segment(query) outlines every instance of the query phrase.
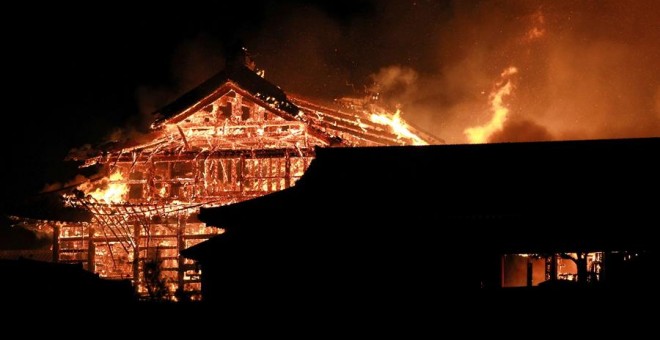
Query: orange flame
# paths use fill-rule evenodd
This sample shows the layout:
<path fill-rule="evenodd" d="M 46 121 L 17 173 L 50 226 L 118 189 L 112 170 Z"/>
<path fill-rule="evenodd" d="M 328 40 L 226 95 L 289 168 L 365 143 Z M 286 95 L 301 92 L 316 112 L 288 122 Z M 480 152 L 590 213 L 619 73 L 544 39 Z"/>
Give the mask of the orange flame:
<path fill-rule="evenodd" d="M 409 126 L 401 117 L 401 112 L 398 108 L 397 110 L 393 115 L 387 114 L 382 114 L 372 113 L 370 117 L 371 121 L 377 124 L 388 126 L 392 131 L 395 134 L 400 138 L 408 138 L 412 140 L 414 145 L 429 145 L 424 140 L 409 130 Z"/>
<path fill-rule="evenodd" d="M 78 187 L 79 190 L 99 201 L 104 201 L 108 203 L 117 203 L 125 201 L 124 197 L 128 192 L 128 185 L 123 182 L 123 178 L 121 171 L 117 170 L 108 177 L 102 180 L 100 186 L 95 183 L 85 183 Z"/>
<path fill-rule="evenodd" d="M 471 127 L 464 130 L 464 134 L 467 136 L 470 143 L 486 143 L 491 134 L 502 129 L 503 125 L 507 118 L 510 109 L 504 105 L 503 101 L 504 97 L 511 94 L 513 87 L 511 80 L 506 78 L 510 77 L 518 72 L 517 68 L 512 66 L 504 70 L 501 75 L 502 80 L 498 85 L 499 89 L 489 95 L 489 100 L 491 105 L 490 110 L 492 111 L 493 115 L 489 122 L 481 126 Z M 505 85 L 501 85 L 504 81 L 505 79 L 506 81 Z"/>

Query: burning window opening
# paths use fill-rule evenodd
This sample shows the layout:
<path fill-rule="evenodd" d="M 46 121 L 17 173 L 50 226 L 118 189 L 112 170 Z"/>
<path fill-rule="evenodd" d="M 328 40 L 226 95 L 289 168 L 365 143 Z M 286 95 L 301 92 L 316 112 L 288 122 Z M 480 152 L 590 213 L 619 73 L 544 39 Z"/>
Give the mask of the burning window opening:
<path fill-rule="evenodd" d="M 507 254 L 502 256 L 502 287 L 527 287 L 557 284 L 559 282 L 572 282 L 576 284 L 591 285 L 597 285 L 607 281 L 621 272 L 625 272 L 621 268 L 628 262 L 634 261 L 644 255 L 644 253 L 629 251 L 611 251 L 607 252 L 588 252 L 541 254 Z"/>
<path fill-rule="evenodd" d="M 314 158 L 314 147 L 337 147 L 438 144 L 442 141 L 415 129 L 402 120 L 399 112 L 387 114 L 382 110 L 372 112 L 373 106 L 338 105 L 334 108 L 319 105 L 303 99 L 288 97 L 279 89 L 248 68 L 239 66 L 220 73 L 159 112 L 147 142 L 137 144 L 125 143 L 109 150 L 76 159 L 84 162 L 83 167 L 98 165 L 103 169 L 100 179 L 83 183 L 63 195 L 66 206 L 90 211 L 91 221 L 69 222 L 35 221 L 27 224 L 35 228 L 50 227 L 53 240 L 53 261 L 68 263 L 81 263 L 84 268 L 106 278 L 132 280 L 138 293 L 145 297 L 173 299 L 200 299 L 200 272 L 196 264 L 179 256 L 180 251 L 224 232 L 221 228 L 210 227 L 196 219 L 200 208 L 232 204 L 292 187 L 301 178 Z"/>

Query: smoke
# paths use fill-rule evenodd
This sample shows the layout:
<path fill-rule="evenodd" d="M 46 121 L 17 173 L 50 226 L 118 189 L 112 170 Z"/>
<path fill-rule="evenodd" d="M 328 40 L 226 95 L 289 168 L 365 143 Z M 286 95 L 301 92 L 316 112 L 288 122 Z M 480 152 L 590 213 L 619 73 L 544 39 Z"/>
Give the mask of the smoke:
<path fill-rule="evenodd" d="M 40 193 L 49 193 L 54 192 L 65 189 L 69 189 L 90 181 L 90 179 L 83 175 L 77 174 L 74 178 L 66 182 L 57 182 L 45 184 Z"/>
<path fill-rule="evenodd" d="M 120 137 L 136 136 L 145 131 L 153 120 L 151 114 L 223 68 L 222 47 L 239 39 L 251 51 L 258 67 L 266 70 L 265 77 L 289 93 L 326 101 L 348 96 L 363 96 L 370 91 L 379 93 L 384 106 L 400 107 L 406 120 L 451 143 L 467 143 L 465 129 L 486 124 L 491 118 L 490 98 L 498 83 L 503 70 L 514 66 L 518 71 L 512 92 L 502 102 L 509 112 L 501 128 L 488 138 L 492 141 L 558 140 L 660 136 L 660 38 L 657 19 L 660 2 L 653 0 L 554 1 L 532 0 L 487 1 L 431 0 L 405 1 L 340 1 L 332 6 L 314 1 L 270 1 L 252 10 L 249 22 L 230 33 L 202 27 L 196 35 L 182 42 L 171 57 L 170 73 L 167 80 L 142 85 L 136 91 L 141 115 L 134 118 Z"/>
<path fill-rule="evenodd" d="M 294 7 L 283 9 L 268 19 L 247 43 L 250 50 L 257 51 L 256 62 L 266 69 L 266 77 L 287 91 L 329 100 L 337 97 L 362 95 L 375 81 L 384 103 L 400 106 L 406 119 L 451 143 L 466 143 L 465 129 L 483 124 L 490 119 L 489 97 L 503 69 L 514 66 L 519 70 L 514 91 L 503 102 L 511 111 L 501 130 L 490 136 L 492 141 L 554 140 L 660 136 L 660 62 L 660 36 L 656 14 L 660 12 L 660 3 L 652 0 L 561 1 L 408 1 L 370 2 L 370 10 L 352 14 L 349 10 L 341 22 L 317 7 Z"/>
<path fill-rule="evenodd" d="M 79 161 L 98 155 L 98 151 L 117 145 L 135 145 L 150 141 L 154 138 L 149 135 L 151 125 L 155 119 L 154 113 L 203 82 L 223 68 L 225 63 L 222 45 L 214 38 L 203 32 L 199 32 L 194 37 L 180 42 L 169 57 L 170 59 L 166 74 L 159 79 L 153 79 L 153 83 L 144 83 L 135 88 L 135 99 L 138 113 L 130 116 L 123 126 L 111 128 L 101 140 L 100 144 L 86 144 L 70 149 L 65 159 Z M 45 185 L 41 192 L 50 192 L 71 187 L 89 180 L 83 176 L 77 175 L 73 180 L 50 183 Z M 100 168 L 93 168 L 92 170 L 100 170 Z M 95 172 L 92 177 L 99 175 Z"/>
<path fill-rule="evenodd" d="M 621 7 L 620 2 L 608 1 L 597 4 L 586 2 L 566 4 L 551 4 L 511 1 L 499 10 L 487 5 L 458 7 L 450 23 L 454 37 L 447 37 L 441 49 L 446 50 L 452 46 L 468 46 L 459 57 L 448 51 L 440 77 L 449 89 L 456 89 L 458 100 L 444 106 L 437 102 L 430 103 L 441 110 L 429 118 L 433 132 L 452 142 L 465 142 L 457 133 L 468 127 L 481 124 L 489 117 L 486 98 L 499 78 L 495 73 L 513 64 L 520 70 L 514 93 L 503 102 L 510 109 L 509 120 L 502 130 L 491 136 L 490 141 L 511 141 L 637 137 L 660 135 L 660 123 L 650 106 L 653 101 L 651 91 L 658 86 L 659 67 L 648 56 L 658 56 L 658 46 L 649 42 L 658 40 L 650 33 L 655 19 L 643 15 L 648 6 L 631 2 Z M 421 111 L 425 114 L 429 110 L 422 105 Z"/>
<path fill-rule="evenodd" d="M 320 99 L 330 100 L 340 97 L 345 93 L 352 90 L 357 83 L 350 74 L 361 67 L 357 64 L 351 64 L 346 54 L 351 52 L 342 44 L 346 37 L 340 24 L 318 8 L 298 5 L 293 6 L 279 5 L 266 18 L 262 29 L 246 40 L 247 47 L 253 54 L 258 67 L 265 70 L 265 78 L 281 87 L 287 92 Z"/>
<path fill-rule="evenodd" d="M 516 120 L 512 119 L 507 121 L 501 129 L 491 134 L 488 141 L 492 143 L 513 142 L 544 141 L 553 140 L 553 137 L 546 128 L 532 121 L 526 120 Z"/>
<path fill-rule="evenodd" d="M 111 131 L 106 138 L 107 141 L 121 141 L 130 140 L 134 142 L 147 141 L 151 137 L 145 136 L 155 118 L 153 114 L 182 95 L 191 90 L 212 76 L 224 67 L 225 62 L 223 54 L 223 48 L 219 41 L 201 31 L 197 36 L 189 40 L 182 41 L 175 49 L 171 56 L 169 71 L 164 81 L 153 84 L 144 84 L 137 87 L 135 93 L 139 114 L 131 118 L 125 126 Z"/>
<path fill-rule="evenodd" d="M 372 75 L 373 85 L 370 87 L 369 92 L 376 93 L 386 101 L 385 106 L 399 106 L 400 103 L 407 102 L 410 98 L 414 98 L 415 94 L 418 90 L 417 82 L 418 78 L 418 73 L 410 67 L 404 67 L 397 65 L 381 68 L 378 73 Z"/>

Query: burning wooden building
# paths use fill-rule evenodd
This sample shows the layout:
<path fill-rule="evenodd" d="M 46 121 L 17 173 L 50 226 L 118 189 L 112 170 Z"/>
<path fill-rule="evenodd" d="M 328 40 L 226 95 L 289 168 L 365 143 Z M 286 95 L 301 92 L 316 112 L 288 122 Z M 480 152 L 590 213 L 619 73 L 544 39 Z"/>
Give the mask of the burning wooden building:
<path fill-rule="evenodd" d="M 132 279 L 140 293 L 149 294 L 200 291 L 199 271 L 193 262 L 180 256 L 181 251 L 224 231 L 206 225 L 197 219 L 198 208 L 228 205 L 291 187 L 303 174 L 314 157 L 316 146 L 331 147 L 414 145 L 442 142 L 403 123 L 397 114 L 388 114 L 365 101 L 340 101 L 326 106 L 286 95 L 279 87 L 268 82 L 251 67 L 241 63 L 227 68 L 158 112 L 149 134 L 137 141 L 118 144 L 104 150 L 95 151 L 79 158 L 87 166 L 98 166 L 102 169 L 98 179 L 85 182 L 64 194 L 65 204 L 91 212 L 92 218 L 87 221 L 72 222 L 30 221 L 33 226 L 53 233 L 53 257 L 56 262 L 82 263 L 85 268 L 107 278 Z"/>

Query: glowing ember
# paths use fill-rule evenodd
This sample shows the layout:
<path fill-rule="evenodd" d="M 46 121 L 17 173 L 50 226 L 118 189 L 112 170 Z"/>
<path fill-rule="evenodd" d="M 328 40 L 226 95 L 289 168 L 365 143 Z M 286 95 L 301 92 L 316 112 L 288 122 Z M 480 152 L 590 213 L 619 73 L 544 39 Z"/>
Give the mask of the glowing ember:
<path fill-rule="evenodd" d="M 100 187 L 97 183 L 86 183 L 77 188 L 82 191 L 87 195 L 91 196 L 98 201 L 104 201 L 108 203 L 114 203 L 123 202 L 125 194 L 128 192 L 128 185 L 122 182 L 124 178 L 118 169 L 107 178 L 101 181 Z"/>
<path fill-rule="evenodd" d="M 429 144 L 415 134 L 409 130 L 407 123 L 401 118 L 401 111 L 397 109 L 397 110 L 393 115 L 387 114 L 383 114 L 371 113 L 370 120 L 375 123 L 388 126 L 392 131 L 395 134 L 400 138 L 408 138 L 412 140 L 414 145 L 427 145 Z"/>
<path fill-rule="evenodd" d="M 490 109 L 493 115 L 489 122 L 483 125 L 465 129 L 463 133 L 467 136 L 470 143 L 486 143 L 491 134 L 502 129 L 503 125 L 507 118 L 510 109 L 504 105 L 503 100 L 505 96 L 510 95 L 513 88 L 512 82 L 508 78 L 517 73 L 518 71 L 516 67 L 509 67 L 502 72 L 501 76 L 502 80 L 498 84 L 495 91 L 489 95 L 489 100 L 491 105 Z M 506 83 L 502 85 L 505 81 Z"/>
<path fill-rule="evenodd" d="M 165 198 L 167 195 L 167 189 L 164 185 L 163 188 L 162 186 L 158 193 L 161 198 Z"/>

